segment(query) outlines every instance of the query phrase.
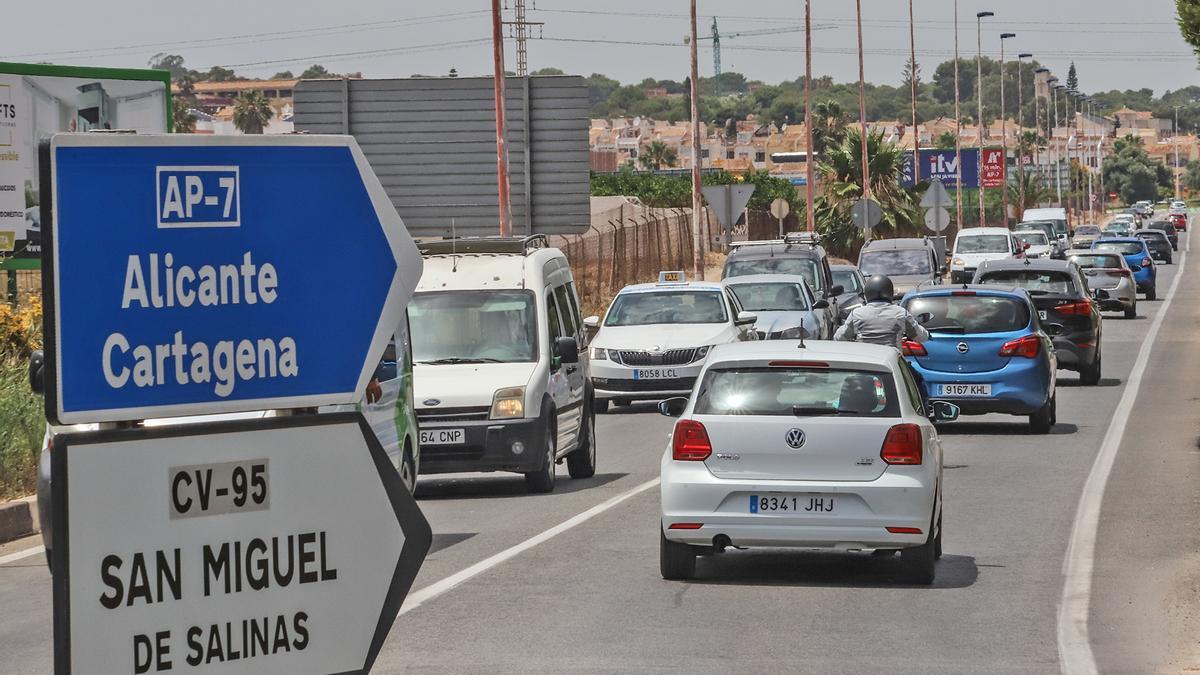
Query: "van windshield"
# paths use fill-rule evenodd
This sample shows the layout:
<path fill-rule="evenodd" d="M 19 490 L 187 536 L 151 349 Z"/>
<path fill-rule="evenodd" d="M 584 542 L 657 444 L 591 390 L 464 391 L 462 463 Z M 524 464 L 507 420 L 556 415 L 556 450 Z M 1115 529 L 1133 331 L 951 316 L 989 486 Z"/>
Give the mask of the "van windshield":
<path fill-rule="evenodd" d="M 880 274 L 890 276 L 925 274 L 932 273 L 929 254 L 925 249 L 909 249 L 907 250 L 891 250 L 865 251 L 860 255 L 859 269 L 866 277 Z"/>
<path fill-rule="evenodd" d="M 804 276 L 811 288 L 819 292 L 824 286 L 822 276 L 818 272 L 819 267 L 817 261 L 810 258 L 788 257 L 775 257 L 770 258 L 730 260 L 726 265 L 724 273 L 724 278 L 763 274 L 776 274 L 799 275 Z"/>
<path fill-rule="evenodd" d="M 464 290 L 452 291 L 423 292 L 415 294 L 410 302 L 408 311 L 412 335 L 413 362 L 428 364 L 533 362 L 537 358 L 537 319 L 534 296 L 530 291 L 507 290 Z"/>

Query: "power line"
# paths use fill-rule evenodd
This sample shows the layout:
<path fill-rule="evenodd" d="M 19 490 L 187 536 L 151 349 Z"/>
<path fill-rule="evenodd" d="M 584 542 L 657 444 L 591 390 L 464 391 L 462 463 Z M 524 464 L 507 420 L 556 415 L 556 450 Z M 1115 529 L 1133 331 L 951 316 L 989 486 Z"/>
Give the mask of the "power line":
<path fill-rule="evenodd" d="M 479 44 L 490 43 L 490 38 L 478 38 L 458 41 L 426 44 L 384 49 L 377 49 L 347 52 L 320 54 L 261 61 L 229 64 L 222 64 L 218 67 L 227 68 L 265 66 L 309 62 L 317 60 L 332 61 L 356 57 L 371 58 L 406 53 L 427 52 Z"/>
<path fill-rule="evenodd" d="M 340 34 L 365 30 L 377 30 L 398 27 L 417 26 L 452 21 L 475 15 L 487 14 L 487 10 L 472 10 L 459 12 L 398 19 L 394 19 L 266 32 L 231 35 L 219 37 L 147 43 L 120 46 L 87 48 L 6 55 L 0 58 L 27 58 L 57 56 L 98 56 L 117 55 L 152 48 L 169 48 L 192 47 L 197 49 L 223 47 L 246 42 L 265 42 Z"/>

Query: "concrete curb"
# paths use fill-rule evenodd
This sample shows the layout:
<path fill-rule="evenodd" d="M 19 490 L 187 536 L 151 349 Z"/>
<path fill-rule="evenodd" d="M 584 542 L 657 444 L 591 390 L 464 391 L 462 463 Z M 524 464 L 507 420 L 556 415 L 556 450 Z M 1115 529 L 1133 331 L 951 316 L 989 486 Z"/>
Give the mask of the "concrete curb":
<path fill-rule="evenodd" d="M 36 497 L 32 496 L 9 502 L 0 503 L 0 544 L 36 533 L 38 529 L 38 519 Z"/>

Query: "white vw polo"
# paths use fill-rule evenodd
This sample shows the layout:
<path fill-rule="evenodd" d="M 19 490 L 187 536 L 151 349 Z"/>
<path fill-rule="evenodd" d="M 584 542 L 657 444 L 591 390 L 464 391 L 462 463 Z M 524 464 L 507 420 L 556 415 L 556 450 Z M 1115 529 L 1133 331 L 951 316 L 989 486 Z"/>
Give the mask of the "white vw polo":
<path fill-rule="evenodd" d="M 591 342 L 591 369 L 595 412 L 604 413 L 611 400 L 622 406 L 633 400 L 649 400 L 689 394 L 711 347 L 718 344 L 757 339 L 754 327 L 757 315 L 744 311 L 739 299 L 721 282 L 688 282 L 681 271 L 660 272 L 658 283 L 633 284 L 622 289 L 614 299 L 606 314 L 602 325 L 598 315 L 583 319 L 585 326 L 600 329 Z"/>
<path fill-rule="evenodd" d="M 660 402 L 662 414 L 678 418 L 661 464 L 661 574 L 666 579 L 685 579 L 694 576 L 697 555 L 722 552 L 726 547 L 789 547 L 841 551 L 872 550 L 889 555 L 899 549 L 905 577 L 916 583 L 932 583 L 941 549 L 941 501 L 942 451 L 939 437 L 922 400 L 917 379 L 897 349 L 866 344 L 818 341 L 765 341 L 714 347 L 708 357 L 690 399 L 674 398 Z M 954 405 L 936 400 L 931 405 L 938 421 L 955 419 L 958 411 Z"/>

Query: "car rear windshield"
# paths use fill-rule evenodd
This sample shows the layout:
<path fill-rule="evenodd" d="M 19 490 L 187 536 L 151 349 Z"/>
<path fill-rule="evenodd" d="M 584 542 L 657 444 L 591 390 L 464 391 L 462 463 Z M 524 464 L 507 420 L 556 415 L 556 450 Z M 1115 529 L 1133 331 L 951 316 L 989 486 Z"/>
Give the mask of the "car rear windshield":
<path fill-rule="evenodd" d="M 1167 242 L 1167 234 L 1159 229 L 1154 229 L 1152 230 L 1141 230 L 1136 232 L 1135 235 L 1142 239 L 1151 240 L 1159 242 Z"/>
<path fill-rule="evenodd" d="M 760 283 L 747 283 L 731 284 L 729 287 L 740 302 L 745 310 L 754 312 L 769 311 L 804 311 L 809 309 L 808 303 L 803 290 L 799 283 L 781 282 L 764 282 Z"/>
<path fill-rule="evenodd" d="M 832 270 L 833 284 L 843 286 L 844 292 L 850 293 L 862 291 L 862 286 L 859 280 L 859 276 L 852 270 Z"/>
<path fill-rule="evenodd" d="M 860 255 L 859 268 L 864 275 L 870 276 L 878 274 L 887 275 L 901 275 L 932 274 L 929 253 L 923 249 L 908 249 L 906 250 L 891 250 L 865 251 Z"/>
<path fill-rule="evenodd" d="M 969 235 L 958 237 L 955 244 L 955 252 L 962 254 L 993 253 L 1008 253 L 1010 249 L 1009 235 Z"/>
<path fill-rule="evenodd" d="M 1062 271 L 1027 269 L 1011 269 L 988 272 L 981 276 L 979 283 L 1014 286 L 1026 289 L 1031 295 L 1040 294 L 1070 294 L 1075 292 L 1075 287 L 1071 274 Z"/>
<path fill-rule="evenodd" d="M 1153 229 L 1151 230 L 1162 231 L 1166 233 L 1174 233 L 1176 228 L 1173 224 L 1167 221 L 1158 221 L 1150 224 L 1147 229 Z"/>
<path fill-rule="evenodd" d="M 762 274 L 783 274 L 804 276 L 812 288 L 819 291 L 824 288 L 817 261 L 810 258 L 786 257 L 776 257 L 771 258 L 732 260 L 727 263 L 724 273 L 725 278 Z"/>
<path fill-rule="evenodd" d="M 723 323 L 728 319 L 722 294 L 717 291 L 693 291 L 680 290 L 672 291 L 636 292 L 619 294 L 609 309 L 604 326 L 628 326 L 637 325 Z"/>
<path fill-rule="evenodd" d="M 1101 231 L 1099 227 L 1087 225 L 1076 227 L 1075 232 L 1076 235 L 1090 235 L 1097 234 Z"/>
<path fill-rule="evenodd" d="M 894 381 L 889 373 L 849 369 L 837 369 L 803 366 L 785 367 L 713 368 L 707 371 L 697 391 L 695 413 L 705 415 L 743 415 L 804 416 L 831 415 L 862 417 L 899 417 L 899 409 Z"/>
<path fill-rule="evenodd" d="M 1028 326 L 1030 318 L 1027 304 L 1019 299 L 997 296 L 973 295 L 953 295 L 949 296 L 924 296 L 911 299 L 905 307 L 915 316 L 928 313 L 933 315 L 923 325 L 932 332 L 975 333 L 990 333 L 1014 331 Z"/>
<path fill-rule="evenodd" d="M 1111 251 L 1120 253 L 1124 255 L 1132 255 L 1144 252 L 1144 244 L 1136 242 L 1101 242 L 1094 245 L 1094 250 L 1103 251 Z"/>
<path fill-rule="evenodd" d="M 1068 259 L 1083 269 L 1092 268 L 1121 268 L 1120 259 L 1116 256 L 1112 255 L 1094 254 L 1081 254 L 1079 255 L 1073 255 Z"/>

